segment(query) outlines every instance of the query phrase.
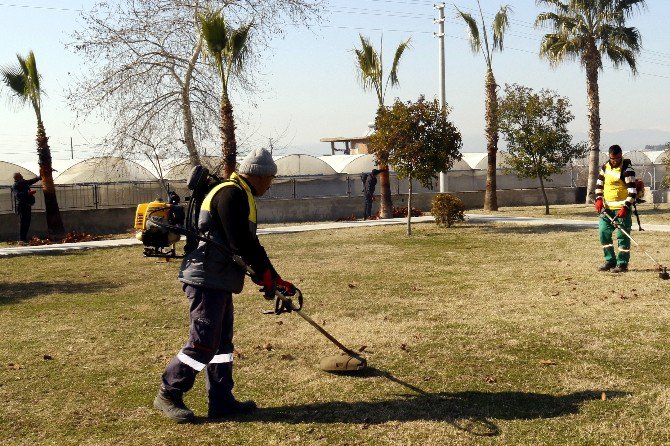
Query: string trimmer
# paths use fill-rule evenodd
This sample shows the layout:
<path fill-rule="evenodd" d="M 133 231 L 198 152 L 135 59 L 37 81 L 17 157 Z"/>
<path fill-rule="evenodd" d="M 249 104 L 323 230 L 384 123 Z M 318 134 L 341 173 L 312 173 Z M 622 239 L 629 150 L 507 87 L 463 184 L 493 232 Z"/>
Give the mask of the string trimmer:
<path fill-rule="evenodd" d="M 625 230 L 622 227 L 618 222 L 603 210 L 601 213 L 601 218 L 606 218 L 613 226 L 619 230 L 630 239 L 632 243 L 640 249 L 647 257 L 653 261 L 656 266 L 656 268 L 659 272 L 659 277 L 663 280 L 670 280 L 670 273 L 667 272 L 667 267 L 663 266 L 650 255 L 639 243 L 635 241 L 629 233 Z"/>

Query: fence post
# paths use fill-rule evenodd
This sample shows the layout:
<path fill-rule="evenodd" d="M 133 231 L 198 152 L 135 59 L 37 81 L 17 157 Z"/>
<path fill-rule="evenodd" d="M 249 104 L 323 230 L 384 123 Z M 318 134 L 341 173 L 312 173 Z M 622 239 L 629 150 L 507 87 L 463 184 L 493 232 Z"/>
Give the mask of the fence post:
<path fill-rule="evenodd" d="M 93 184 L 94 200 L 94 204 L 96 211 L 98 208 L 99 201 L 98 192 L 98 186 L 97 184 Z"/>
<path fill-rule="evenodd" d="M 296 178 L 293 178 L 292 181 L 293 192 L 292 195 L 293 199 L 295 199 L 297 198 L 296 189 Z"/>
<path fill-rule="evenodd" d="M 347 196 L 350 198 L 352 196 L 352 192 L 351 187 L 350 177 L 347 175 L 346 179 L 347 183 Z"/>

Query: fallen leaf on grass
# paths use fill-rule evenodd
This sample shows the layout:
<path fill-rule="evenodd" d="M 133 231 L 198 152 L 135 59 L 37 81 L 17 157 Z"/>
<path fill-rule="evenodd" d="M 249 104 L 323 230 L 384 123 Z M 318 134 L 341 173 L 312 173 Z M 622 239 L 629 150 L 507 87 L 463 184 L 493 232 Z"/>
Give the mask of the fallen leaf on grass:
<path fill-rule="evenodd" d="M 50 355 L 46 354 L 44 356 L 43 354 L 43 359 L 46 360 L 51 360 L 54 358 Z"/>
<path fill-rule="evenodd" d="M 486 376 L 484 379 L 485 382 L 489 384 L 493 384 L 497 383 L 497 379 L 493 376 Z"/>
<path fill-rule="evenodd" d="M 279 320 L 275 322 L 277 323 L 275 324 L 282 325 L 283 323 L 283 321 Z"/>
<path fill-rule="evenodd" d="M 561 293 L 559 292 L 555 292 L 550 295 L 554 297 L 559 295 Z"/>
<path fill-rule="evenodd" d="M 356 283 L 351 282 L 353 283 L 348 283 L 348 287 L 351 288 L 356 288 L 357 284 L 356 286 Z"/>
<path fill-rule="evenodd" d="M 280 359 L 285 360 L 293 360 L 296 358 L 290 354 L 284 354 L 280 356 Z"/>
<path fill-rule="evenodd" d="M 545 366 L 548 366 L 557 365 L 557 362 L 556 362 L 552 360 L 541 360 L 540 363 L 541 364 Z"/>
<path fill-rule="evenodd" d="M 8 364 L 8 368 L 14 370 L 18 370 L 22 368 L 22 366 L 20 364 L 10 363 Z"/>
<path fill-rule="evenodd" d="M 408 351 L 408 347 L 407 346 L 405 343 L 403 343 L 400 345 L 400 349 L 406 351 Z"/>
<path fill-rule="evenodd" d="M 274 350 L 272 344 L 268 343 L 265 343 L 262 348 L 265 350 L 270 351 Z"/>

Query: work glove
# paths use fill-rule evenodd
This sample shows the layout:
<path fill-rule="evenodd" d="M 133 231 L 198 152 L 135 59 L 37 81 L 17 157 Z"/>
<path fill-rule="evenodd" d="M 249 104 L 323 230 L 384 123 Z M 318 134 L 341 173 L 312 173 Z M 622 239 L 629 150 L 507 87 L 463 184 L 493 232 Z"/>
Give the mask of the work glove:
<path fill-rule="evenodd" d="M 600 214 L 602 211 L 604 207 L 603 200 L 602 198 L 597 198 L 595 202 L 595 209 L 598 214 Z"/>
<path fill-rule="evenodd" d="M 624 206 L 617 212 L 616 217 L 617 218 L 623 220 L 628 214 L 628 208 L 625 206 Z"/>
<path fill-rule="evenodd" d="M 281 277 L 277 277 L 276 282 L 276 286 L 279 290 L 280 292 L 286 296 L 293 296 L 296 294 L 296 290 L 295 286 L 291 283 L 282 279 Z"/>
<path fill-rule="evenodd" d="M 265 298 L 269 300 L 273 299 L 277 284 L 276 280 L 273 276 L 272 272 L 268 267 L 261 276 L 256 275 L 252 277 L 252 281 L 256 284 L 262 287 L 259 291 L 263 293 Z"/>

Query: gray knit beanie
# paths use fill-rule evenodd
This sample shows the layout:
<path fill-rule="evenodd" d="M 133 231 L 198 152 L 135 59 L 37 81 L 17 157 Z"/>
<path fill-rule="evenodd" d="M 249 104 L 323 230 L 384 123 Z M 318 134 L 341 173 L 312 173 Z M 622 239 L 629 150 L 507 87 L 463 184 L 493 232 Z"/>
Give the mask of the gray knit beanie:
<path fill-rule="evenodd" d="M 275 176 L 277 172 L 277 166 L 272 157 L 271 153 L 267 150 L 263 148 L 256 149 L 253 149 L 242 161 L 239 166 L 238 171 L 241 174 L 260 176 Z"/>

